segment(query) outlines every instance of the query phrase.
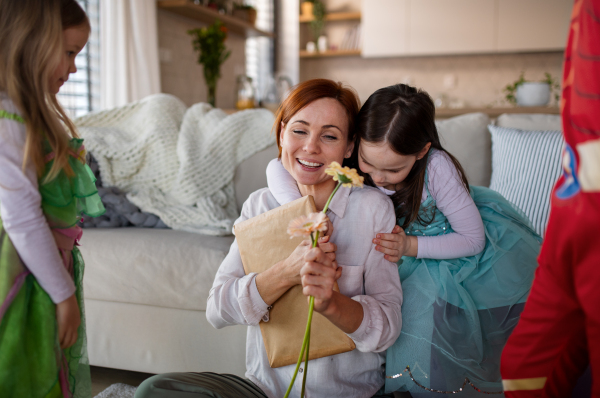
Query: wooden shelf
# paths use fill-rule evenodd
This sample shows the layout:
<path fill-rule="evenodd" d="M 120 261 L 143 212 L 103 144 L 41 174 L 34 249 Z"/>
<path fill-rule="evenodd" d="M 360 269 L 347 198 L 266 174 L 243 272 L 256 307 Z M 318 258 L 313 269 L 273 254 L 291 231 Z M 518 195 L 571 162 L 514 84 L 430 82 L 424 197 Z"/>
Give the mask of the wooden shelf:
<path fill-rule="evenodd" d="M 221 21 L 228 30 L 232 33 L 247 37 L 252 36 L 262 36 L 272 37 L 276 36 L 272 33 L 260 30 L 256 28 L 248 22 L 232 16 L 220 13 L 210 8 L 195 4 L 188 0 L 161 0 L 157 2 L 158 8 L 180 15 L 208 24 L 212 24 L 217 19 Z"/>
<path fill-rule="evenodd" d="M 532 114 L 536 113 L 547 114 L 560 114 L 560 109 L 557 107 L 549 107 L 545 106 L 541 107 L 524 107 L 516 106 L 514 107 L 492 108 L 435 108 L 435 114 L 436 118 L 448 118 L 468 113 L 481 112 L 486 114 L 491 118 L 495 118 L 505 113 L 520 114 Z"/>
<path fill-rule="evenodd" d="M 325 21 L 342 21 L 361 20 L 361 12 L 338 12 L 336 13 L 328 13 L 325 17 Z M 300 15 L 299 20 L 300 23 L 306 23 L 314 20 L 314 16 L 310 15 L 308 16 L 304 15 Z"/>
<path fill-rule="evenodd" d="M 351 56 L 361 56 L 361 50 L 341 50 L 321 52 L 315 52 L 311 53 L 304 50 L 300 50 L 300 58 L 311 58 L 328 57 Z"/>

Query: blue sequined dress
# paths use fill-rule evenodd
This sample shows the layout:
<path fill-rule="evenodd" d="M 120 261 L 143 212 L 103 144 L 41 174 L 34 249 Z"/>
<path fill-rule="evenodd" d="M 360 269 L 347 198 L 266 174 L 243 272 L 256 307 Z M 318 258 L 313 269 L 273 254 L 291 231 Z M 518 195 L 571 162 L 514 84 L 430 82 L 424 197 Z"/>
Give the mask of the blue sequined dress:
<path fill-rule="evenodd" d="M 444 397 L 444 394 L 430 392 L 418 386 L 404 370 L 408 364 L 416 381 L 425 387 L 445 391 L 459 390 L 466 376 L 481 390 L 490 392 L 501 391 L 500 358 L 502 350 L 510 334 L 517 323 L 532 283 L 541 241 L 524 215 L 499 194 L 485 187 L 470 186 L 471 195 L 481 215 L 485 229 L 486 243 L 483 251 L 474 256 L 443 260 L 403 257 L 398 263 L 404 298 L 402 309 L 402 334 L 387 352 L 386 374 L 390 376 L 402 373 L 401 377 L 386 380 L 386 392 L 409 391 L 413 397 Z M 420 214 L 424 220 L 434 219 L 428 226 L 415 221 L 406 230 L 407 235 L 436 236 L 454 232 L 426 187 L 428 196 L 421 205 Z M 455 397 L 481 397 L 485 396 L 467 385 L 460 393 L 448 395 Z M 402 226 L 403 220 L 397 220 Z"/>

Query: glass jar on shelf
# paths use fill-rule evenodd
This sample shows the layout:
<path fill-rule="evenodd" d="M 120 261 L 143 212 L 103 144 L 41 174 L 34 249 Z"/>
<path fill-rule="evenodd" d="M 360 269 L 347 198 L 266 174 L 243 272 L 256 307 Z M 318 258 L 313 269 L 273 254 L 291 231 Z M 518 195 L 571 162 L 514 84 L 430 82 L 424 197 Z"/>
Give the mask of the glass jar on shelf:
<path fill-rule="evenodd" d="M 240 75 L 237 77 L 236 88 L 236 109 L 241 110 L 250 109 L 255 108 L 255 90 L 252 79 L 251 77 L 244 75 Z"/>

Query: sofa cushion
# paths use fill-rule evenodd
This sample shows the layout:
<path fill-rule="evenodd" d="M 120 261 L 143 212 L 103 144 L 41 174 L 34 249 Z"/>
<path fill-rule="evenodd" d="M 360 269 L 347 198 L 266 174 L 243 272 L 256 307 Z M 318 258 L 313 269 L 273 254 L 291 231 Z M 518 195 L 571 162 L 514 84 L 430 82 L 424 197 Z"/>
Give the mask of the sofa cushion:
<path fill-rule="evenodd" d="M 115 229 L 88 229 L 84 231 L 80 249 L 85 261 L 84 291 L 86 299 L 90 299 L 192 310 L 205 310 L 207 298 L 217 270 L 226 255 L 233 240 L 233 236 L 218 237 L 173 230 L 134 228 L 119 228 Z"/>
<path fill-rule="evenodd" d="M 465 171 L 470 184 L 474 185 L 487 186 L 489 185 L 491 173 L 491 139 L 486 127 L 491 123 L 489 117 L 483 113 L 471 113 L 444 120 L 437 120 L 436 123 L 442 146 L 450 153 L 456 157 Z"/>
<path fill-rule="evenodd" d="M 492 138 L 492 159 L 493 171 L 491 179 L 490 188 L 498 192 L 524 212 L 532 223 L 537 233 L 543 236 L 549 216 L 551 191 L 561 173 L 561 154 L 564 143 L 561 131 L 527 131 L 489 125 Z"/>
<path fill-rule="evenodd" d="M 242 205 L 252 192 L 262 188 L 267 187 L 266 168 L 270 161 L 278 156 L 278 149 L 276 144 L 274 144 L 248 158 L 239 165 L 236 169 L 234 179 L 234 185 L 237 208 L 241 212 Z"/>
<path fill-rule="evenodd" d="M 561 115 L 541 114 L 501 114 L 496 121 L 496 125 L 500 127 L 514 128 L 524 130 L 551 131 L 562 131 Z"/>

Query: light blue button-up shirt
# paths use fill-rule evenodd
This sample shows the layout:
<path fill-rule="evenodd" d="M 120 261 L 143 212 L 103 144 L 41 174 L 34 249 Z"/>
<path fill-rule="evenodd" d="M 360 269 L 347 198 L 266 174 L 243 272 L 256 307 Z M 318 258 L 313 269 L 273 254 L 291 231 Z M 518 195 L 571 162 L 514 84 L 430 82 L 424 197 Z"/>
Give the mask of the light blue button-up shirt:
<path fill-rule="evenodd" d="M 327 357 L 311 360 L 306 385 L 306 396 L 311 397 L 333 397 L 356 398 L 371 397 L 384 385 L 385 351 L 400 336 L 402 292 L 396 264 L 385 260 L 383 253 L 376 251 L 372 240 L 378 232 L 391 232 L 395 224 L 395 215 L 392 202 L 387 196 L 375 188 L 365 187 L 361 189 L 340 188 L 332 200 L 327 214 L 334 226 L 334 231 L 331 239 L 337 246 L 336 259 L 339 266 L 343 267 L 342 275 L 338 282 L 341 293 L 360 303 L 364 311 L 363 321 L 356 331 L 347 335 L 356 343 L 356 350 Z M 228 254 L 220 266 L 208 299 L 206 315 L 209 322 L 216 328 L 239 324 L 248 326 L 246 354 L 246 377 L 262 389 L 269 398 L 281 398 L 285 393 L 293 375 L 295 365 L 274 368 L 270 367 L 259 325 L 260 320 L 268 319 L 268 307 L 259 294 L 255 281 L 256 273 L 245 274 L 237 243 L 235 240 Z M 244 204 L 238 223 L 280 206 L 269 190 L 265 188 L 254 192 Z M 299 396 L 302 382 L 296 382 L 291 396 Z"/>

